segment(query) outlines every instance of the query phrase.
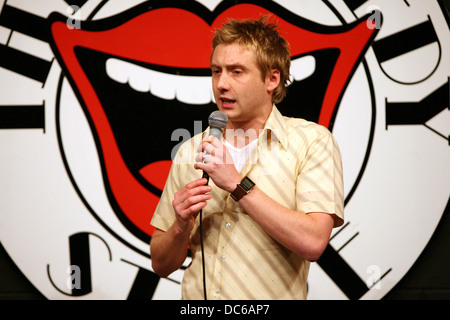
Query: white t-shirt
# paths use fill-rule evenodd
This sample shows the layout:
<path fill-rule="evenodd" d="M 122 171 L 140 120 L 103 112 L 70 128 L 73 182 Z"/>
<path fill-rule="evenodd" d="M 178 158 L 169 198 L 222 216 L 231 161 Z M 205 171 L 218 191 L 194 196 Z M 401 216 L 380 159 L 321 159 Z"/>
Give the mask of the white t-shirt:
<path fill-rule="evenodd" d="M 257 144 L 258 139 L 254 139 L 252 142 L 240 149 L 235 147 L 231 144 L 226 141 L 225 142 L 226 147 L 233 159 L 233 161 L 238 172 L 240 172 L 247 161 L 250 155 L 256 146 Z"/>

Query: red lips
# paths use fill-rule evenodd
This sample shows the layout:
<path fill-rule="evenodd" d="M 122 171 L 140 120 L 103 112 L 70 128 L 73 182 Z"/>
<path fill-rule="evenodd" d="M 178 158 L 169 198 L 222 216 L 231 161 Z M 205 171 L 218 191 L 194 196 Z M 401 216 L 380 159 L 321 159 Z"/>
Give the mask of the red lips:
<path fill-rule="evenodd" d="M 336 28 L 320 28 L 330 33 L 318 33 L 292 24 L 259 6 L 251 4 L 239 4 L 227 9 L 217 16 L 211 26 L 197 15 L 184 9 L 172 8 L 160 8 L 145 12 L 132 18 L 118 26 L 108 29 L 100 22 L 86 23 L 87 27 L 95 26 L 95 29 L 84 30 L 67 28 L 65 22 L 57 21 L 52 24 L 51 29 L 54 42 L 53 49 L 59 53 L 59 59 L 82 103 L 86 108 L 99 143 L 99 153 L 106 176 L 105 182 L 109 187 L 119 207 L 131 223 L 150 236 L 154 229 L 150 225 L 151 217 L 160 198 L 138 182 L 128 169 L 122 157 L 112 130 L 96 92 L 82 68 L 73 49 L 78 46 L 102 52 L 126 59 L 162 66 L 184 68 L 209 68 L 211 49 L 212 30 L 218 27 L 230 17 L 238 19 L 249 18 L 257 18 L 261 15 L 271 14 L 278 23 L 283 34 L 291 45 L 291 56 L 294 57 L 325 48 L 338 48 L 340 53 L 327 88 L 319 118 L 319 123 L 328 127 L 343 91 L 358 61 L 373 37 L 375 29 L 368 29 L 365 20 L 351 26 Z M 171 164 L 169 160 L 149 164 L 140 171 L 144 178 L 159 189 L 163 188 Z"/>

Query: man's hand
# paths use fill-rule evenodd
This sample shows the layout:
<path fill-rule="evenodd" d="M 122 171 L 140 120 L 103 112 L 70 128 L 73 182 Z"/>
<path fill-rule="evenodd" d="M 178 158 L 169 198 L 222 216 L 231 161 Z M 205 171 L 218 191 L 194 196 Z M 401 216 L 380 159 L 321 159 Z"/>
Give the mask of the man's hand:
<path fill-rule="evenodd" d="M 156 229 L 152 237 L 151 244 L 152 266 L 154 271 L 161 277 L 166 277 L 179 268 L 186 259 L 190 236 L 190 233 L 194 226 L 195 220 L 201 209 L 206 206 L 206 201 L 212 197 L 208 192 L 211 192 L 211 187 L 207 185 L 207 179 L 202 178 L 191 182 L 187 184 L 175 194 L 172 203 L 176 216 L 176 220 L 166 232 Z"/>
<path fill-rule="evenodd" d="M 194 168 L 205 171 L 218 187 L 226 191 L 231 192 L 235 189 L 237 184 L 242 178 L 236 169 L 231 156 L 221 141 L 213 136 L 209 136 L 202 141 L 198 148 L 195 160 Z"/>
<path fill-rule="evenodd" d="M 200 210 L 206 206 L 207 202 L 211 197 L 211 195 L 207 193 L 211 191 L 211 187 L 207 185 L 207 179 L 202 178 L 191 182 L 175 193 L 172 203 L 174 209 L 176 213 L 176 218 L 175 231 L 178 233 L 190 232 L 194 226 L 195 220 Z"/>

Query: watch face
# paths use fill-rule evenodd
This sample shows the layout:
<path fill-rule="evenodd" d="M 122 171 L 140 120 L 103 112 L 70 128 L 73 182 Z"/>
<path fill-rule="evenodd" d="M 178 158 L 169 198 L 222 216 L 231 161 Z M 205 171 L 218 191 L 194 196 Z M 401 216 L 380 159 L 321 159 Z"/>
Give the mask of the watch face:
<path fill-rule="evenodd" d="M 174 155 L 180 144 L 206 128 L 208 117 L 216 108 L 211 88 L 211 32 L 229 18 L 256 18 L 263 14 L 274 16 L 290 44 L 292 58 L 291 81 L 286 99 L 277 106 L 284 116 L 306 118 L 330 129 L 340 145 L 344 170 L 345 224 L 333 231 L 329 244 L 321 258 L 311 265 L 308 281 L 308 299 L 381 299 L 407 274 L 426 246 L 448 207 L 450 184 L 449 109 L 450 39 L 443 1 L 341 0 L 305 1 L 226 1 L 214 0 L 184 1 L 97 1 L 30 1 L 0 0 L 0 242 L 20 271 L 48 299 L 180 299 L 183 274 L 190 260 L 167 278 L 161 279 L 152 270 L 149 243 L 154 230 L 150 222 L 164 186 Z"/>
<path fill-rule="evenodd" d="M 250 178 L 246 177 L 243 177 L 245 178 L 241 180 L 240 185 L 247 191 L 249 191 L 255 184 Z"/>

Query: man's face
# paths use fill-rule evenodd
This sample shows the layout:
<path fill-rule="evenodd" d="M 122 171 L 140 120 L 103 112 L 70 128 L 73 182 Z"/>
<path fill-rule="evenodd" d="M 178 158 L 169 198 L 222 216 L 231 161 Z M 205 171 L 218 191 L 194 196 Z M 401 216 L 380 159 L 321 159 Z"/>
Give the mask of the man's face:
<path fill-rule="evenodd" d="M 215 49 L 211 58 L 212 79 L 212 83 L 214 95 L 219 110 L 226 113 L 231 123 L 231 127 L 235 126 L 247 129 L 258 123 L 264 123 L 272 107 L 272 98 L 270 82 L 266 76 L 265 80 L 258 68 L 253 50 L 247 49 L 237 44 L 220 44 Z"/>

